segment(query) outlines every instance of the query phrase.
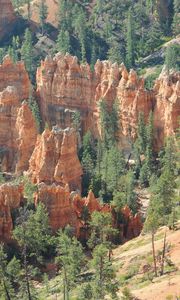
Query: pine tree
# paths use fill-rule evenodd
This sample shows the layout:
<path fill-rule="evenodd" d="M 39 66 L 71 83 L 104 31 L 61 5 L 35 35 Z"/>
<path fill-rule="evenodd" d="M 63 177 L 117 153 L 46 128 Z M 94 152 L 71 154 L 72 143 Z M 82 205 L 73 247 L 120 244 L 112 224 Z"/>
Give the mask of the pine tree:
<path fill-rule="evenodd" d="M 6 51 L 5 48 L 0 48 L 0 64 L 2 64 L 4 56 L 6 55 Z"/>
<path fill-rule="evenodd" d="M 13 61 L 15 64 L 18 60 L 18 55 L 19 41 L 18 36 L 17 38 L 13 36 L 12 43 L 13 55 L 12 59 L 13 57 Z"/>
<path fill-rule="evenodd" d="M 58 35 L 56 45 L 57 51 L 60 51 L 62 54 L 71 53 L 70 36 L 68 31 L 66 30 L 67 31 L 60 30 Z"/>
<path fill-rule="evenodd" d="M 117 62 L 119 64 L 123 62 L 125 60 L 124 53 L 122 46 L 123 45 L 119 42 L 115 40 L 111 41 L 110 44 L 109 49 L 107 55 L 109 60 L 113 62 L 113 63 Z"/>
<path fill-rule="evenodd" d="M 128 13 L 127 28 L 126 46 L 126 63 L 129 69 L 134 65 L 135 59 L 134 42 L 134 32 L 133 28 L 134 28 L 132 15 L 132 11 L 130 9 Z"/>
<path fill-rule="evenodd" d="M 39 7 L 39 18 L 42 31 L 42 34 L 44 34 L 44 28 L 45 24 L 48 14 L 48 8 L 46 4 L 46 1 L 45 0 L 41 0 Z"/>
<path fill-rule="evenodd" d="M 83 10 L 84 9 L 78 9 L 77 5 L 76 7 L 76 14 L 77 14 L 76 18 L 73 23 L 75 32 L 78 38 L 80 44 L 81 54 L 81 60 L 83 63 L 86 62 L 86 49 L 85 45 L 86 39 L 86 25 L 87 21 L 85 13 Z M 83 23 L 83 27 L 82 25 Z"/>
<path fill-rule="evenodd" d="M 153 23 L 148 32 L 147 37 L 146 48 L 147 54 L 152 53 L 161 43 L 161 35 L 162 37 L 161 27 L 158 19 L 154 19 Z"/>
<path fill-rule="evenodd" d="M 174 6 L 174 13 L 172 27 L 173 33 L 175 36 L 179 34 L 180 32 L 180 4 L 179 0 L 174 0 L 173 4 Z"/>
<path fill-rule="evenodd" d="M 113 192 L 114 190 L 118 190 L 118 182 L 120 177 L 125 171 L 125 159 L 122 152 L 115 146 L 113 146 L 108 152 L 108 161 L 107 176 L 105 177 L 103 173 L 102 175 L 102 179 L 103 177 L 107 185 L 108 190 Z"/>
<path fill-rule="evenodd" d="M 9 279 L 7 275 L 7 264 L 8 264 L 7 260 L 7 256 L 4 250 L 3 244 L 0 244 L 0 275 L 1 273 L 0 280 L 0 287 L 2 287 L 2 295 L 0 295 L 5 297 L 5 299 L 9 300 L 13 299 L 12 296 L 12 292 L 11 288 L 12 288 L 10 284 Z"/>
<path fill-rule="evenodd" d="M 27 5 L 27 11 L 28 15 L 27 16 L 29 22 L 31 18 L 31 0 L 25 0 L 25 2 Z"/>
<path fill-rule="evenodd" d="M 28 205 L 23 207 L 19 209 L 19 216 L 17 219 L 17 224 L 13 231 L 13 236 L 17 242 L 22 252 L 23 276 L 21 283 L 20 290 L 22 297 L 26 297 L 29 300 L 33 299 L 34 290 L 31 284 L 31 280 L 33 276 L 34 270 L 33 265 L 29 263 L 30 259 L 37 263 L 42 264 L 42 258 L 48 251 L 52 241 L 50 234 L 49 223 L 48 216 L 44 206 L 45 205 L 39 204 L 35 212 L 29 209 Z"/>
<path fill-rule="evenodd" d="M 39 133 L 41 132 L 42 125 L 42 121 L 39 107 L 37 102 L 33 96 L 32 91 L 31 91 L 29 96 L 28 103 L 29 106 L 31 110 L 35 120 L 37 128 Z"/>
<path fill-rule="evenodd" d="M 145 129 L 146 135 L 145 155 L 145 159 L 144 163 L 140 172 L 140 180 L 141 184 L 145 186 L 145 187 L 149 185 L 150 179 L 153 173 L 153 167 L 154 163 L 153 156 L 153 116 L 152 112 L 150 112 L 148 122 L 148 124 Z"/>
<path fill-rule="evenodd" d="M 137 145 L 139 149 L 140 154 L 145 154 L 146 150 L 147 139 L 146 136 L 146 128 L 144 120 L 144 116 L 142 112 L 139 113 L 138 121 L 137 140 Z"/>
<path fill-rule="evenodd" d="M 32 42 L 32 35 L 29 29 L 26 29 L 24 37 L 24 40 L 22 44 L 21 51 L 21 57 L 23 61 L 24 59 L 25 66 L 26 68 L 31 78 L 33 74 L 33 58 L 32 47 L 33 49 Z"/>
<path fill-rule="evenodd" d="M 84 256 L 82 247 L 75 237 L 71 238 L 65 229 L 64 233 L 61 229 L 58 234 L 57 241 L 57 251 L 58 255 L 56 259 L 57 263 L 61 267 L 60 272 L 62 273 L 63 281 L 63 291 L 64 299 L 69 300 L 70 298 L 70 292 L 73 287 L 78 283 L 78 277 L 81 271 L 81 269 L 84 263 Z"/>
<path fill-rule="evenodd" d="M 157 204 L 158 203 L 156 198 L 152 198 L 148 209 L 148 212 L 146 220 L 144 227 L 144 231 L 146 232 L 150 232 L 151 234 L 152 251 L 154 266 L 154 271 L 156 278 L 158 274 L 157 265 L 157 261 L 155 247 L 155 234 L 160 224 L 160 217 L 158 213 Z"/>
<path fill-rule="evenodd" d="M 111 241 L 112 237 L 118 232 L 112 227 L 112 217 L 110 213 L 104 213 L 95 211 L 91 216 L 91 221 L 89 222 L 91 234 L 89 239 L 88 242 L 88 246 L 92 249 L 96 246 L 102 244 L 106 246 L 109 251 L 109 259 L 111 259 L 112 242 Z"/>
<path fill-rule="evenodd" d="M 105 100 L 101 99 L 100 103 L 99 101 L 100 116 L 101 126 L 101 130 L 102 140 L 105 147 L 105 148 L 109 149 L 110 148 L 116 144 L 117 137 L 116 135 L 119 127 L 118 124 L 119 117 L 118 116 L 118 105 L 116 100 L 113 105 L 112 110 L 109 109 Z"/>
<path fill-rule="evenodd" d="M 180 46 L 176 45 L 171 45 L 167 47 L 165 55 L 165 65 L 167 70 L 170 71 L 171 69 L 178 70 L 180 67 L 179 65 L 178 67 L 178 61 L 180 53 Z"/>
<path fill-rule="evenodd" d="M 127 195 L 126 198 L 127 198 L 126 202 L 129 207 L 132 211 L 134 215 L 138 212 L 138 208 L 137 195 L 135 191 L 135 180 L 133 172 L 129 172 L 128 177 L 127 191 Z"/>
<path fill-rule="evenodd" d="M 111 295 L 112 299 L 113 298 L 118 296 L 116 294 L 118 290 L 118 284 L 116 278 L 115 271 L 112 265 L 112 263 L 108 258 L 108 250 L 104 244 L 99 244 L 101 245 L 97 245 L 93 251 L 93 258 L 91 262 L 91 266 L 93 267 L 94 271 L 93 281 L 92 285 L 93 293 L 94 298 L 100 300 L 105 299 L 106 294 Z"/>
<path fill-rule="evenodd" d="M 93 144 L 94 143 L 92 135 L 90 131 L 89 131 L 84 135 L 83 140 L 83 150 L 81 163 L 82 163 L 84 173 L 83 176 L 83 194 L 85 194 L 86 195 L 89 189 L 91 182 L 92 178 L 94 177 L 95 171 L 95 153 L 94 149 Z"/>

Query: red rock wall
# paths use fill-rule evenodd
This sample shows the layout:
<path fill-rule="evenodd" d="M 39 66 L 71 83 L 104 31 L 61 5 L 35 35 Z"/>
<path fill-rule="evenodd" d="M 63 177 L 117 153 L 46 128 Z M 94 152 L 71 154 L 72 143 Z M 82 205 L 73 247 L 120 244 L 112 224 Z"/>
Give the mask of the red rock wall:
<path fill-rule="evenodd" d="M 11 25 L 12 25 L 15 20 L 15 15 L 11 1 L 12 0 L 0 0 L 0 34 L 0 40 L 4 37 L 6 33 L 8 33 L 9 30 Z"/>
<path fill-rule="evenodd" d="M 19 207 L 22 200 L 23 195 L 23 191 L 22 186 L 17 186 L 13 184 L 7 184 L 9 183 L 1 185 L 0 186 L 0 241 L 8 241 L 11 237 L 11 232 L 13 228 L 13 226 L 11 214 L 12 209 L 17 208 Z"/>
<path fill-rule="evenodd" d="M 40 201 L 44 203 L 46 207 L 49 214 L 49 219 L 50 225 L 53 231 L 57 231 L 59 228 L 63 228 L 67 226 L 68 225 L 72 226 L 76 232 L 78 227 L 77 224 L 78 222 L 76 214 L 71 201 L 70 198 L 70 193 L 68 185 L 63 186 L 52 184 L 53 185 L 48 185 L 44 183 L 40 183 L 38 186 L 38 191 L 36 195 L 36 203 Z"/>
<path fill-rule="evenodd" d="M 14 64 L 8 56 L 5 56 L 2 66 L 0 64 L 0 161 L 1 171 L 10 172 L 16 171 L 19 173 L 28 169 L 28 162 L 35 144 L 37 132 L 35 121 L 30 110 L 26 104 L 21 101 L 29 97 L 30 83 L 28 76 L 23 63 L 21 62 Z"/>
<path fill-rule="evenodd" d="M 46 129 L 40 137 L 39 135 L 36 145 L 29 163 L 30 167 L 28 172 L 33 182 L 37 183 L 44 182 L 48 184 L 55 182 L 61 184 L 68 183 L 71 189 L 72 190 L 81 189 L 81 181 L 82 169 L 77 154 L 77 139 L 76 134 L 74 129 L 68 129 L 62 130 L 55 126 L 52 130 Z"/>
<path fill-rule="evenodd" d="M 76 57 L 68 55 L 64 56 L 58 54 L 53 58 L 46 58 L 46 60 L 41 62 L 41 66 L 37 69 L 37 92 L 39 96 L 41 109 L 43 120 L 51 126 L 57 124 L 63 127 L 70 126 L 71 122 L 71 110 L 79 110 L 81 113 L 83 131 L 90 129 L 97 136 L 100 134 L 99 101 L 102 97 L 106 101 L 110 109 L 116 98 L 119 108 L 119 144 L 126 152 L 130 151 L 131 145 L 130 140 L 134 139 L 136 135 L 138 116 L 143 111 L 146 121 L 151 110 L 155 112 L 154 113 L 156 136 L 156 144 L 158 149 L 162 146 L 164 137 L 173 134 L 177 126 L 177 117 L 179 113 L 179 75 L 174 75 L 172 80 L 167 81 L 166 76 L 162 74 L 155 84 L 154 91 L 149 91 L 145 89 L 143 79 L 138 77 L 135 71 L 132 70 L 128 73 L 124 65 L 119 66 L 106 61 L 102 62 L 98 60 L 92 73 L 88 64 L 83 65 L 79 65 Z"/>
<path fill-rule="evenodd" d="M 180 108 L 180 72 L 169 74 L 165 71 L 163 71 L 160 76 L 156 81 L 154 88 L 155 95 L 156 99 L 156 104 L 154 110 L 154 123 L 155 145 L 159 148 L 158 146 L 163 144 L 165 137 L 170 136 L 175 136 L 176 130 L 179 126 Z"/>

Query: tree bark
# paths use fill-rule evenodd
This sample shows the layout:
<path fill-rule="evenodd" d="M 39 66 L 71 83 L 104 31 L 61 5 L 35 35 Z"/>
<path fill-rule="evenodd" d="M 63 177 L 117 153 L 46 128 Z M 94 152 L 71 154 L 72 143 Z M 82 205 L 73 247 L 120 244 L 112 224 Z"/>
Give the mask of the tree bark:
<path fill-rule="evenodd" d="M 154 237 L 155 233 L 154 235 L 154 231 L 152 231 L 152 251 L 153 255 L 154 267 L 155 276 L 157 277 L 157 268 L 156 257 L 155 250 Z"/>
<path fill-rule="evenodd" d="M 8 291 L 4 278 L 3 281 L 4 289 L 6 294 L 7 300 L 11 300 L 11 298 Z"/>
<path fill-rule="evenodd" d="M 163 275 L 164 271 L 164 263 L 166 251 L 166 230 L 164 236 L 163 249 L 162 253 L 161 266 L 161 270 L 160 274 Z"/>
<path fill-rule="evenodd" d="M 27 262 L 27 252 L 26 245 L 24 245 L 23 253 L 24 255 L 24 264 L 25 274 L 25 278 L 27 290 L 28 300 L 32 300 L 31 295 L 29 281 L 28 269 Z"/>

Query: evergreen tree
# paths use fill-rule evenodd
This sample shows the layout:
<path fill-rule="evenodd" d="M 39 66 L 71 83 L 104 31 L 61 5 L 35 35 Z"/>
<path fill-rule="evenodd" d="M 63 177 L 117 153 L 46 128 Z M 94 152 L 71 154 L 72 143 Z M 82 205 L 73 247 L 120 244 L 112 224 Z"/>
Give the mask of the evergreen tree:
<path fill-rule="evenodd" d="M 142 112 L 139 113 L 138 122 L 137 139 L 137 145 L 139 149 L 139 153 L 141 154 L 145 154 L 146 150 L 146 145 L 147 141 L 146 138 L 146 128 L 144 120 L 144 116 Z"/>
<path fill-rule="evenodd" d="M 145 159 L 144 163 L 140 172 L 140 181 L 142 185 L 147 186 L 149 185 L 150 179 L 152 175 L 153 171 L 153 167 L 154 163 L 153 158 L 153 116 L 152 112 L 150 112 L 149 117 L 148 124 L 145 131 L 146 133 L 145 158 Z"/>
<path fill-rule="evenodd" d="M 4 300 L 5 299 L 10 300 L 17 299 L 15 289 L 20 278 L 20 263 L 14 256 L 8 263 L 7 255 L 4 250 L 4 248 L 3 244 L 0 244 L 0 275 L 1 273 L 0 280 L 0 293 Z"/>
<path fill-rule="evenodd" d="M 27 5 L 27 11 L 28 15 L 27 16 L 29 22 L 31 18 L 31 0 L 25 0 L 25 2 Z"/>
<path fill-rule="evenodd" d="M 107 162 L 108 160 L 107 171 L 107 176 L 104 174 L 102 174 L 102 177 L 105 181 L 107 185 L 107 187 L 109 191 L 113 191 L 118 189 L 118 182 L 120 177 L 125 171 L 125 160 L 122 151 L 118 151 L 120 150 L 115 146 L 113 146 L 108 152 L 108 157 Z"/>
<path fill-rule="evenodd" d="M 93 179 L 95 172 L 95 153 L 94 149 L 93 144 L 94 143 L 92 135 L 90 131 L 89 131 L 84 135 L 83 140 L 83 151 L 81 163 L 82 163 L 84 173 L 83 176 L 83 193 L 86 194 L 89 189 L 92 178 Z"/>
<path fill-rule="evenodd" d="M 134 65 L 135 59 L 134 41 L 134 30 L 133 32 L 134 27 L 133 23 L 132 12 L 130 9 L 128 13 L 127 28 L 126 46 L 126 63 L 129 69 Z"/>
<path fill-rule="evenodd" d="M 161 27 L 158 19 L 154 19 L 153 23 L 150 29 L 147 34 L 147 38 L 146 47 L 147 54 L 152 53 L 161 43 L 161 35 L 162 37 Z"/>
<path fill-rule="evenodd" d="M 48 14 L 48 8 L 46 4 L 46 1 L 42 0 L 40 1 L 39 10 L 39 18 L 42 31 L 42 34 L 44 34 L 44 28 L 45 24 Z"/>
<path fill-rule="evenodd" d="M 22 60 L 24 60 L 25 65 L 26 69 L 28 72 L 31 78 L 32 78 L 33 72 L 33 58 L 32 47 L 33 49 L 32 42 L 32 35 L 29 29 L 26 29 L 24 37 L 24 40 L 22 44 L 21 51 L 21 56 Z"/>
<path fill-rule="evenodd" d="M 78 132 L 81 130 L 81 115 L 79 111 L 75 111 L 72 116 L 73 122 L 73 126 L 77 133 Z"/>
<path fill-rule="evenodd" d="M 18 36 L 17 38 L 13 36 L 12 43 L 12 51 L 13 49 L 12 56 L 13 54 L 12 58 L 14 63 L 16 63 L 18 60 L 18 52 L 19 44 L 19 40 Z"/>
<path fill-rule="evenodd" d="M 73 12 L 73 4 L 72 0 L 58 0 L 58 5 L 59 3 L 58 10 L 58 19 L 59 27 L 58 25 L 59 30 L 63 32 L 64 31 L 68 31 L 70 33 L 72 32 L 72 28 Z"/>
<path fill-rule="evenodd" d="M 167 47 L 165 55 L 165 65 L 167 70 L 170 71 L 172 69 L 176 70 L 180 69 L 180 61 L 178 61 L 180 54 L 180 46 L 176 45 L 171 45 Z"/>
<path fill-rule="evenodd" d="M 104 213 L 95 211 L 91 216 L 91 221 L 89 222 L 91 233 L 91 235 L 88 241 L 88 244 L 91 249 L 92 249 L 96 246 L 102 244 L 106 246 L 109 251 L 109 260 L 111 259 L 112 241 L 111 243 L 112 238 L 117 232 L 112 226 L 112 217 L 110 213 Z"/>
<path fill-rule="evenodd" d="M 126 202 L 129 208 L 132 210 L 133 214 L 136 214 L 138 212 L 138 208 L 137 195 L 135 191 L 135 180 L 133 172 L 129 172 L 128 176 L 129 178 L 128 177 L 127 192 L 127 197 L 126 195 L 127 199 Z"/>
<path fill-rule="evenodd" d="M 156 278 L 158 274 L 157 265 L 157 260 L 155 248 L 155 234 L 160 224 L 160 217 L 158 213 L 157 205 L 157 200 L 154 198 L 152 198 L 148 209 L 148 212 L 146 220 L 144 227 L 144 231 L 146 232 L 150 232 L 151 234 L 152 251 L 154 266 L 154 271 Z"/>
<path fill-rule="evenodd" d="M 34 98 L 32 93 L 31 91 L 29 96 L 28 103 L 28 104 L 31 110 L 35 120 L 37 128 L 39 133 L 41 132 L 42 125 L 42 121 L 39 107 L 37 102 Z"/>
<path fill-rule="evenodd" d="M 179 34 L 180 32 L 180 4 L 179 0 L 175 0 L 173 1 L 174 9 L 174 13 L 172 27 L 173 33 L 175 36 Z"/>
<path fill-rule="evenodd" d="M 35 212 L 28 209 L 28 206 L 25 206 L 19 209 L 19 216 L 17 219 L 17 224 L 13 231 L 13 235 L 22 251 L 23 271 L 23 279 L 21 282 L 20 293 L 22 297 L 26 297 L 29 300 L 34 299 L 34 290 L 31 284 L 31 280 L 33 277 L 35 270 L 30 262 L 30 259 L 37 263 L 42 263 L 42 257 L 44 256 L 52 242 L 50 234 L 49 224 L 48 216 L 44 206 L 41 204 L 39 204 Z"/>
<path fill-rule="evenodd" d="M 107 148 L 107 149 L 114 145 L 117 139 L 116 134 L 118 130 L 118 105 L 116 100 L 113 105 L 112 110 L 109 109 L 106 102 L 102 99 L 99 104 L 100 111 L 101 131 L 102 136 L 102 140 L 104 144 L 105 148 Z"/>
<path fill-rule="evenodd" d="M 124 50 L 121 43 L 115 40 L 114 40 L 110 42 L 110 46 L 107 54 L 109 60 L 113 62 L 113 63 L 117 62 L 118 64 L 122 63 L 125 59 Z"/>
<path fill-rule="evenodd" d="M 57 262 L 61 268 L 60 271 L 62 275 L 63 279 L 63 291 L 64 299 L 69 300 L 70 298 L 70 292 L 73 287 L 78 283 L 78 277 L 81 271 L 84 261 L 84 256 L 82 247 L 75 237 L 71 238 L 65 229 L 64 233 L 61 229 L 58 234 L 57 241 L 57 254 L 58 252 Z"/>
<path fill-rule="evenodd" d="M 11 58 L 14 63 L 15 63 L 14 56 L 13 48 L 10 46 L 8 48 L 8 54 Z"/>
<path fill-rule="evenodd" d="M 76 17 L 73 23 L 74 29 L 79 41 L 81 52 L 81 60 L 82 62 L 86 62 L 86 46 L 85 48 L 86 40 L 86 25 L 87 21 L 85 13 L 83 9 L 81 8 L 79 9 L 77 5 L 76 8 Z M 83 27 L 82 25 L 83 23 Z"/>
<path fill-rule="evenodd" d="M 67 31 L 60 30 L 58 35 L 56 45 L 57 51 L 59 51 L 64 54 L 69 53 L 71 53 L 70 36 L 68 31 L 66 30 Z"/>
<path fill-rule="evenodd" d="M 0 64 L 2 64 L 4 56 L 6 55 L 6 51 L 5 48 L 0 48 Z"/>
<path fill-rule="evenodd" d="M 91 262 L 91 266 L 93 267 L 94 271 L 93 281 L 92 285 L 94 298 L 99 300 L 104 299 L 107 294 L 114 298 L 117 296 L 116 294 L 118 290 L 118 286 L 116 278 L 115 271 L 113 268 L 112 263 L 108 258 L 108 250 L 104 244 L 99 244 L 101 245 L 97 245 L 93 251 L 93 258 Z"/>
<path fill-rule="evenodd" d="M 32 275 L 32 267 L 31 269 L 28 263 L 28 250 L 27 252 L 28 243 L 29 239 L 28 238 L 29 234 L 27 218 L 28 218 L 28 211 L 24 208 L 23 208 L 19 211 L 20 213 L 19 222 L 21 223 L 17 226 L 16 226 L 13 232 L 13 235 L 16 240 L 21 248 L 22 252 L 23 268 L 23 279 L 21 282 L 21 294 L 22 298 L 25 297 L 29 300 L 33 300 L 33 295 L 32 288 L 30 284 L 30 279 Z"/>

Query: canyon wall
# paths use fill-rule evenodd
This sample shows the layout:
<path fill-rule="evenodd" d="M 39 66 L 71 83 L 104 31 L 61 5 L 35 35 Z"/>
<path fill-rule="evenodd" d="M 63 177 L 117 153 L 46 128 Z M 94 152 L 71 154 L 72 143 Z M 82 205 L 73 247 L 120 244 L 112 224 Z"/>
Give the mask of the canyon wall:
<path fill-rule="evenodd" d="M 154 131 L 155 145 L 162 145 L 164 141 L 167 136 L 173 136 L 177 133 L 176 130 L 179 126 L 180 118 L 180 72 L 173 72 L 169 73 L 166 71 L 164 69 L 159 77 L 156 81 L 154 88 L 156 103 L 154 110 Z"/>
<path fill-rule="evenodd" d="M 71 190 L 81 190 L 81 180 L 82 170 L 80 162 L 77 155 L 77 138 L 75 130 L 68 128 L 63 130 L 55 126 L 52 130 L 46 129 L 38 138 L 33 153 L 29 162 L 29 169 L 28 173 L 34 183 L 38 183 L 43 182 L 50 184 L 54 182 L 59 184 L 63 184 L 68 183 Z"/>
<path fill-rule="evenodd" d="M 41 64 L 37 71 L 37 93 L 43 121 L 48 125 L 42 134 L 38 134 L 34 118 L 27 102 L 22 100 L 29 98 L 30 88 L 30 82 L 23 63 L 14 64 L 7 55 L 0 67 L 0 162 L 1 172 L 10 172 L 19 175 L 25 171 L 31 180 L 37 184 L 38 190 L 35 197 L 35 202 L 44 202 L 47 208 L 51 226 L 54 231 L 69 224 L 74 227 L 77 236 L 82 236 L 86 226 L 83 214 L 86 208 L 91 216 L 94 210 L 114 213 L 109 205 L 101 206 L 91 191 L 86 198 L 82 198 L 79 193 L 71 191 L 81 191 L 81 183 L 82 169 L 77 154 L 77 135 L 72 126 L 72 119 L 74 111 L 79 111 L 81 115 L 82 133 L 90 129 L 96 137 L 101 135 L 99 101 L 103 98 L 110 111 L 115 100 L 119 109 L 119 130 L 118 134 L 120 147 L 126 152 L 130 151 L 132 142 L 136 136 L 137 124 L 139 112 L 143 112 L 146 121 L 151 110 L 154 114 L 154 126 L 155 144 L 157 150 L 161 147 L 166 136 L 175 135 L 178 124 L 178 117 L 180 113 L 180 73 L 167 73 L 163 71 L 155 83 L 154 89 L 150 91 L 145 89 L 143 79 L 138 77 L 135 71 L 128 72 L 123 64 L 119 66 L 106 61 L 97 61 L 93 72 L 87 64 L 79 65 L 76 57 L 58 54 L 53 58 L 47 57 Z M 0 186 L 0 236 L 9 238 L 12 225 L 11 210 L 18 206 L 23 192 L 19 192 L 9 184 Z M 123 212 L 127 221 L 123 231 L 123 238 L 135 237 L 140 231 L 142 226 L 139 216 L 132 216 L 127 207 Z M 14 204 L 10 204 L 12 198 L 14 196 Z"/>
<path fill-rule="evenodd" d="M 28 169 L 29 164 L 28 162 L 32 153 L 36 141 L 37 131 L 34 118 L 31 111 L 28 106 L 23 100 L 29 98 L 30 86 L 30 82 L 23 63 L 21 61 L 14 65 L 9 56 L 6 56 L 0 68 L 0 163 L 1 171 L 6 172 L 17 172 L 18 174 Z"/>
<path fill-rule="evenodd" d="M 168 75 L 163 72 L 157 80 L 152 91 L 146 90 L 143 78 L 139 78 L 135 71 L 131 70 L 128 72 L 123 64 L 119 66 L 108 61 L 97 61 L 93 72 L 88 64 L 79 64 L 76 57 L 73 57 L 68 54 L 64 56 L 59 53 L 53 58 L 47 57 L 41 64 L 37 71 L 37 91 L 43 120 L 51 126 L 58 125 L 63 128 L 72 124 L 72 113 L 77 110 L 81 112 L 82 130 L 83 133 L 90 129 L 96 137 L 101 134 L 100 129 L 99 100 L 104 99 L 107 103 L 110 111 L 115 100 L 116 100 L 119 112 L 119 143 L 125 152 L 131 151 L 131 142 L 135 139 L 137 130 L 138 116 L 140 112 L 144 113 L 146 122 L 151 109 L 154 113 L 155 139 L 156 148 L 159 149 L 163 145 L 164 137 L 174 134 L 178 125 L 177 119 L 180 105 L 179 100 L 179 74 Z"/>
<path fill-rule="evenodd" d="M 7 183 L 0 185 L 0 241 L 7 241 L 11 239 L 12 238 L 11 234 L 12 234 L 13 225 L 12 214 L 13 209 L 15 209 L 19 207 L 21 202 L 23 199 L 23 186 Z"/>
<path fill-rule="evenodd" d="M 13 24 L 16 18 L 15 15 L 12 4 L 11 0 L 0 0 L 0 35 L 0 41 L 7 33 L 11 31 Z"/>

